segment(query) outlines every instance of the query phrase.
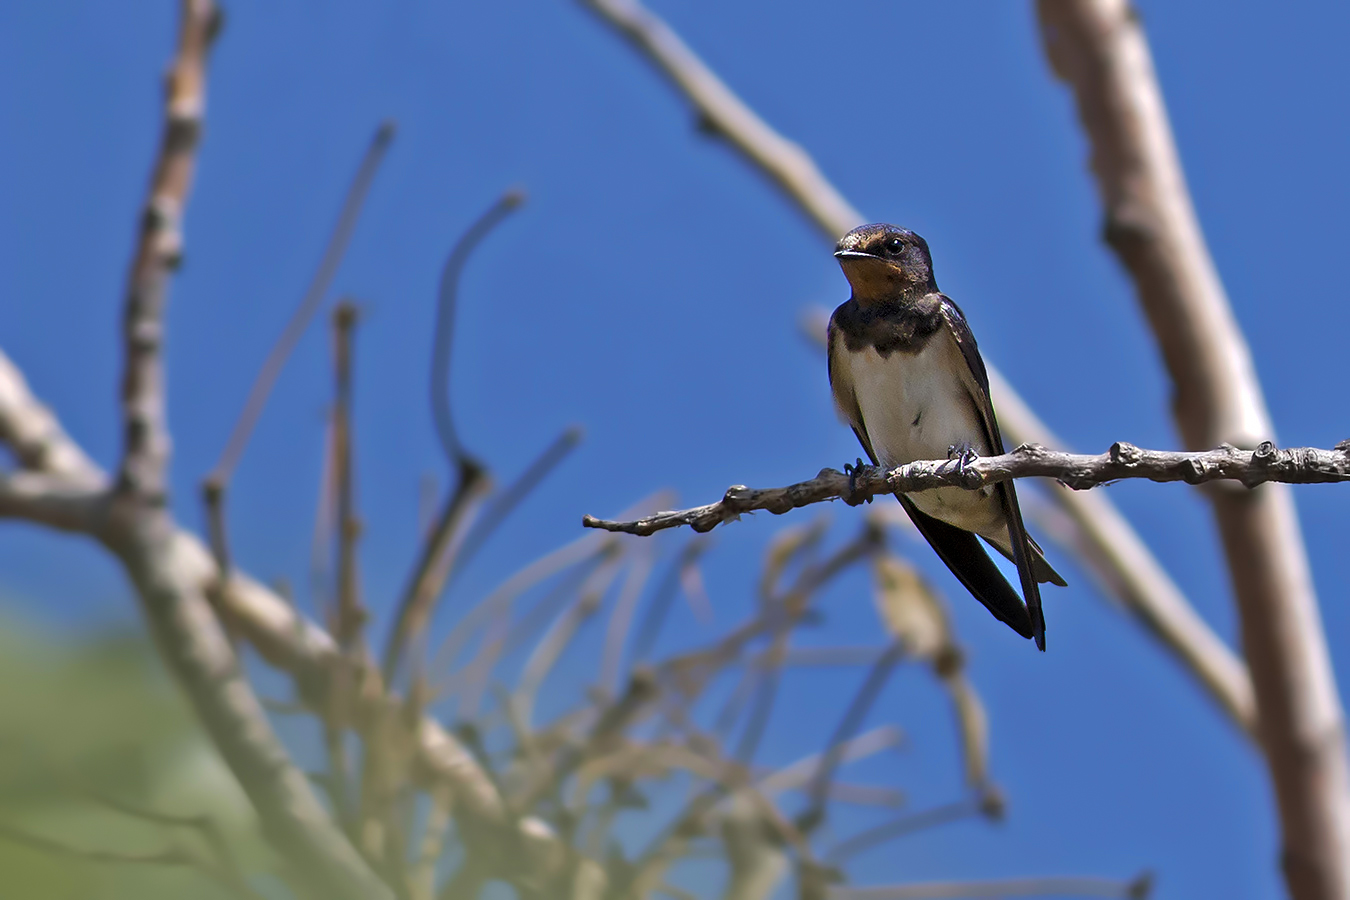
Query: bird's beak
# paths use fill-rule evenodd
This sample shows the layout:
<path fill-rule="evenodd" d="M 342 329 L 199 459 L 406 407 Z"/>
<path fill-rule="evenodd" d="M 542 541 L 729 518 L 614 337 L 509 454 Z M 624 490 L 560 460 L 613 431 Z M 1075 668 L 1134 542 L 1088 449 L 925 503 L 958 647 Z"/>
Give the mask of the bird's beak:
<path fill-rule="evenodd" d="M 833 254 L 835 258 L 842 260 L 865 259 L 875 259 L 879 258 L 871 254 L 854 250 L 836 250 Z"/>

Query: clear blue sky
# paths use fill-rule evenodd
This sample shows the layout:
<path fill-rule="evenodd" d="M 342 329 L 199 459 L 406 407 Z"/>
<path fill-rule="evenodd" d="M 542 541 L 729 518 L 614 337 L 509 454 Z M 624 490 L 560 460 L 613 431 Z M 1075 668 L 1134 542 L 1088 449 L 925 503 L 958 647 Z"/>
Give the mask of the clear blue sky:
<path fill-rule="evenodd" d="M 437 274 L 449 242 L 507 185 L 525 184 L 531 203 L 486 243 L 467 272 L 454 366 L 456 411 L 465 442 L 509 477 L 569 422 L 585 425 L 588 440 L 466 577 L 462 597 L 473 597 L 527 558 L 576 536 L 582 512 L 611 513 L 661 485 L 701 503 L 733 483 L 782 484 L 856 457 L 854 438 L 833 416 L 822 358 L 798 336 L 799 315 L 847 296 L 826 241 L 728 149 L 695 133 L 687 106 L 624 45 L 573 2 L 459 4 L 260 2 L 227 3 L 228 25 L 212 62 L 206 136 L 169 318 L 175 509 L 196 527 L 195 485 L 219 452 L 253 375 L 310 277 L 346 183 L 376 122 L 393 116 L 401 127 L 336 285 L 364 303 L 357 395 L 367 593 L 378 612 L 403 583 L 416 533 L 418 473 L 444 471 L 425 406 L 428 339 Z M 1165 377 L 1128 285 L 1098 239 L 1100 214 L 1068 93 L 1048 76 L 1029 4 L 823 4 L 658 2 L 657 8 L 766 119 L 802 144 L 866 215 L 915 228 L 932 244 L 939 284 L 964 307 L 984 350 L 1072 448 L 1097 451 L 1117 440 L 1176 447 Z M 991 619 L 921 546 L 912 555 L 947 593 L 991 717 L 995 774 L 1011 802 L 1006 825 L 960 824 L 890 844 L 853 868 L 859 882 L 1039 874 L 1159 875 L 1159 898 L 1279 896 L 1271 795 L 1257 755 L 1158 648 L 1106 604 L 1061 550 L 1048 553 L 1073 586 L 1047 594 L 1050 652 L 1042 657 Z M 1341 45 L 1350 17 L 1343 4 L 1153 3 L 1141 5 L 1200 218 L 1253 352 L 1282 444 L 1328 446 L 1350 436 L 1343 354 L 1350 313 L 1344 297 L 1350 62 Z M 96 459 L 115 462 L 116 329 L 136 217 L 159 128 L 161 75 L 173 42 L 176 3 L 6 3 L 0 13 L 0 343 Z M 241 467 L 232 506 L 236 555 L 256 576 L 305 579 L 330 346 L 324 326 L 303 339 Z M 0 592 L 7 606 L 65 628 L 130 618 L 136 609 L 117 570 L 90 544 L 9 524 L 0 527 Z M 1231 640 L 1235 622 L 1207 505 L 1188 487 L 1125 483 L 1108 489 L 1205 617 Z M 925 672 L 909 670 L 891 685 L 879 714 L 910 732 L 909 749 L 863 768 L 859 776 L 903 786 L 918 805 L 953 798 L 960 786 L 947 713 Z M 1343 693 L 1350 693 L 1350 570 L 1343 559 L 1350 519 L 1344 487 L 1308 487 L 1296 494 Z M 706 575 L 723 626 L 743 615 L 764 541 L 787 521 L 761 515 L 720 532 Z M 771 731 L 764 759 L 783 762 L 818 745 L 858 675 L 792 679 L 793 715 Z M 871 595 L 860 577 L 831 593 L 824 642 L 875 640 Z M 828 510 L 843 535 L 859 514 L 841 506 Z M 675 640 L 697 639 L 693 620 L 679 622 Z M 852 813 L 838 823 L 844 834 L 872 814 Z"/>

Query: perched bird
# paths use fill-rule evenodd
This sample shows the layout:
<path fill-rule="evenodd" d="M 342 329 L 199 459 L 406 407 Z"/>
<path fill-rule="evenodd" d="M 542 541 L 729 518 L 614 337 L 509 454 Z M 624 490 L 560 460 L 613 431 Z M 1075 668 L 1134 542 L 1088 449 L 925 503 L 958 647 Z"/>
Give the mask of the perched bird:
<path fill-rule="evenodd" d="M 960 467 L 978 455 L 1002 455 L 1004 447 L 990 398 L 987 373 L 968 323 L 955 303 L 937 290 L 928 243 L 912 231 L 885 223 L 856 227 L 839 241 L 834 253 L 852 288 L 852 297 L 833 312 L 828 329 L 829 376 L 837 409 L 853 430 L 874 465 L 890 468 L 918 460 L 952 458 Z M 1045 650 L 1044 623 L 1038 582 L 1066 586 L 1026 532 L 1012 481 L 973 490 L 953 486 L 896 496 L 917 528 L 960 581 L 996 617 Z M 980 544 L 980 537 L 1017 565 L 1023 597 L 1019 597 Z"/>

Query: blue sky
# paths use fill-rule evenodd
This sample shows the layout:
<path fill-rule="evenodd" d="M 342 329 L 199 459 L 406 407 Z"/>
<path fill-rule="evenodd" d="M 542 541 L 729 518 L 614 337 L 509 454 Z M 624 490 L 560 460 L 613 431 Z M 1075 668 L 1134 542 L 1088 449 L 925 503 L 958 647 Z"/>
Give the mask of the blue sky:
<path fill-rule="evenodd" d="M 419 474 L 445 472 L 426 407 L 428 339 L 438 269 L 454 236 L 507 186 L 525 185 L 531 202 L 486 242 L 466 272 L 454 364 L 455 413 L 465 442 L 508 478 L 569 423 L 583 424 L 588 439 L 466 576 L 461 597 L 474 597 L 528 558 L 575 537 L 582 512 L 611 513 L 663 485 L 702 503 L 733 483 L 786 484 L 856 457 L 854 438 L 833 416 L 822 358 L 798 335 L 799 316 L 848 295 L 826 240 L 727 148 L 696 133 L 687 105 L 578 3 L 236 2 L 212 62 L 206 133 L 168 325 L 176 511 L 197 526 L 196 483 L 218 455 L 254 373 L 310 278 L 348 179 L 375 124 L 392 116 L 400 128 L 335 287 L 362 303 L 357 399 L 367 595 L 378 613 L 401 587 L 416 541 Z M 659 2 L 655 6 L 754 108 L 806 149 L 866 216 L 908 225 L 929 239 L 940 285 L 964 307 L 984 351 L 1072 448 L 1097 451 L 1119 439 L 1150 447 L 1176 447 L 1165 376 L 1127 281 L 1097 238 L 1101 216 L 1069 97 L 1045 67 L 1029 4 L 839 5 Z M 987 616 L 923 546 L 905 545 L 948 597 L 991 717 L 995 774 L 1011 803 L 1006 824 L 964 823 L 903 840 L 857 861 L 859 883 L 1000 875 L 1158 873 L 1160 898 L 1278 896 L 1277 839 L 1265 773 L 1255 753 L 1163 653 L 1103 601 L 1062 550 L 1048 553 L 1072 584 L 1046 597 L 1051 652 L 1042 657 Z M 1342 353 L 1349 322 L 1341 263 L 1347 228 L 1350 61 L 1339 46 L 1350 16 L 1342 5 L 1140 4 L 1199 215 L 1254 356 L 1282 444 L 1328 446 L 1349 436 Z M 160 118 L 159 79 L 173 43 L 175 3 L 27 3 L 0 7 L 0 342 L 87 450 L 107 465 L 116 459 L 117 326 L 124 275 Z M 246 454 L 232 501 L 235 553 L 254 575 L 304 581 L 329 379 L 329 337 L 321 326 L 302 340 Z M 0 528 L 0 597 L 21 614 L 72 629 L 133 617 L 136 609 L 115 566 L 90 544 L 7 523 Z M 1207 620 L 1230 640 L 1236 625 L 1208 508 L 1191 488 L 1131 483 L 1108 489 Z M 878 714 L 910 732 L 909 747 L 858 772 L 906 788 L 917 805 L 953 798 L 960 785 L 946 710 L 925 673 L 911 669 L 893 683 Z M 1350 574 L 1341 557 L 1350 517 L 1343 487 L 1309 487 L 1296 495 L 1343 694 L 1349 692 Z M 744 614 L 765 541 L 788 521 L 760 515 L 719 532 L 705 573 L 721 625 Z M 818 745 L 859 673 L 791 677 L 794 714 L 771 729 L 763 758 L 784 762 Z M 876 638 L 869 587 L 859 576 L 830 593 L 824 643 L 856 643 Z M 827 511 L 843 536 L 859 514 L 840 506 Z M 671 641 L 701 635 L 686 615 Z M 870 820 L 851 812 L 840 832 Z"/>

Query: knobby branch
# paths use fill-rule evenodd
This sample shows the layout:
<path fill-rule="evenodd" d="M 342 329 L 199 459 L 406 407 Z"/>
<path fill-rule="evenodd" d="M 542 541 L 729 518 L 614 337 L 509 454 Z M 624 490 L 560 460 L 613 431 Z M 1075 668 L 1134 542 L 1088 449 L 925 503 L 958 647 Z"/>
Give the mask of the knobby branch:
<path fill-rule="evenodd" d="M 1015 478 L 1048 477 L 1078 491 L 1118 480 L 1140 478 L 1160 482 L 1182 481 L 1192 485 L 1223 481 L 1237 482 L 1249 489 L 1265 482 L 1302 484 L 1350 481 L 1350 443 L 1347 439 L 1330 450 L 1314 448 L 1278 449 L 1268 441 L 1249 451 L 1226 444 L 1205 452 L 1150 451 L 1120 441 L 1100 455 L 1068 453 L 1026 443 L 1005 454 L 968 460 L 921 460 L 889 470 L 871 465 L 858 468 L 850 485 L 850 476 L 831 468 L 822 469 L 815 478 L 783 487 L 756 489 L 737 484 L 727 489 L 721 501 L 682 510 L 663 511 L 632 521 L 606 520 L 584 515 L 583 526 L 643 536 L 685 524 L 702 533 L 743 514 L 762 510 L 778 514 L 815 503 L 841 499 L 853 506 L 880 494 L 909 493 L 943 487 L 974 489 Z"/>

